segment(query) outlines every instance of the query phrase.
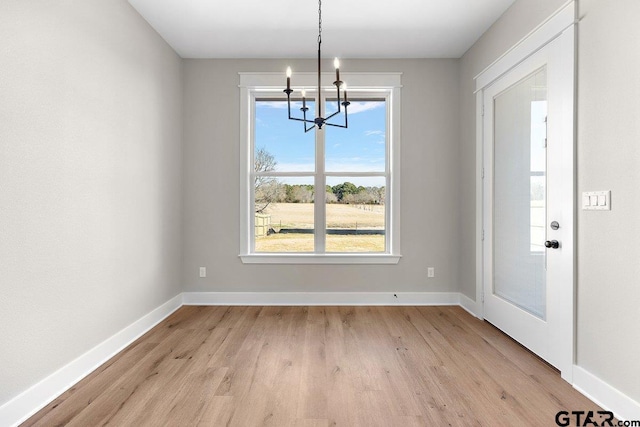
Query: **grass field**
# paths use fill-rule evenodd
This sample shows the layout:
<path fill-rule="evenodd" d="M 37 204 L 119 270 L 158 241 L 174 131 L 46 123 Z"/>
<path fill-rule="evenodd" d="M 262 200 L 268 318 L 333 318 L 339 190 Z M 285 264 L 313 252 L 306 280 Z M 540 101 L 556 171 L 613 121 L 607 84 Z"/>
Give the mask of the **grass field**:
<path fill-rule="evenodd" d="M 314 245 L 313 234 L 276 234 L 255 239 L 256 248 L 256 252 L 314 252 Z M 328 235 L 326 241 L 326 252 L 384 252 L 385 248 L 385 235 Z"/>
<path fill-rule="evenodd" d="M 360 230 L 369 229 L 385 229 L 385 215 L 384 206 L 366 206 L 335 204 L 327 204 L 327 229 L 356 229 Z M 314 204 L 306 203 L 279 203 L 269 206 L 265 213 L 271 215 L 271 227 L 276 231 L 287 228 L 313 229 Z M 277 233 L 268 236 L 257 237 L 255 241 L 255 252 L 314 252 L 314 234 L 281 234 Z M 326 252 L 385 252 L 385 235 L 326 235 Z"/>
<path fill-rule="evenodd" d="M 352 228 L 385 229 L 385 207 L 378 205 L 366 205 L 326 204 L 327 228 L 349 229 Z M 271 215 L 271 223 L 274 229 L 281 228 L 313 228 L 314 208 L 314 204 L 310 203 L 277 203 L 269 206 L 264 213 Z"/>

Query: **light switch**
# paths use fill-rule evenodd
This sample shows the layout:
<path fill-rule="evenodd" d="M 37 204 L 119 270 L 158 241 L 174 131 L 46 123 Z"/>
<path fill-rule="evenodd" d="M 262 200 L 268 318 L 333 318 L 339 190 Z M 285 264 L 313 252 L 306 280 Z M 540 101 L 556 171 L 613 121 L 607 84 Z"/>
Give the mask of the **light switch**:
<path fill-rule="evenodd" d="M 609 190 L 607 191 L 602 191 L 582 192 L 582 210 L 611 210 L 611 191 Z"/>

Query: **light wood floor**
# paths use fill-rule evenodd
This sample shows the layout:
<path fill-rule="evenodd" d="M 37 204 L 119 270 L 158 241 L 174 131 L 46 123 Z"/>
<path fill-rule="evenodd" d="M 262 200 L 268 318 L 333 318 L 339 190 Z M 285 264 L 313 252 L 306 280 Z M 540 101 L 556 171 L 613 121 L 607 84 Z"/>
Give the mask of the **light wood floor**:
<path fill-rule="evenodd" d="M 31 418 L 23 425 L 116 426 L 334 426 L 552 426 L 559 410 L 596 410 L 600 409 L 562 380 L 557 372 L 489 324 L 475 319 L 459 307 L 190 307 L 186 305 Z"/>

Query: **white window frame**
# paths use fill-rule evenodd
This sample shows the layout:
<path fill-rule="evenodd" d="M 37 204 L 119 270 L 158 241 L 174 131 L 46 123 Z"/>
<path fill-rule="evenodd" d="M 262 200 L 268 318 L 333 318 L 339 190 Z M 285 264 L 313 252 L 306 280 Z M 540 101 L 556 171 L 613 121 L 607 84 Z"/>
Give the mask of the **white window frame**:
<path fill-rule="evenodd" d="M 315 224 L 325 224 L 325 211 L 324 189 L 326 184 L 319 187 L 320 181 L 332 176 L 348 177 L 371 176 L 386 176 L 386 194 L 385 253 L 260 253 L 252 252 L 252 242 L 254 231 L 254 210 L 251 204 L 253 189 L 253 138 L 255 110 L 255 99 L 283 92 L 284 73 L 248 73 L 240 72 L 240 79 L 240 214 L 240 257 L 243 263 L 262 264 L 397 264 L 401 258 L 400 249 L 400 135 L 401 73 L 342 73 L 343 79 L 349 85 L 349 98 L 354 99 L 366 96 L 386 99 L 387 117 L 386 171 L 382 173 L 324 172 L 324 144 L 316 143 L 316 171 L 296 174 L 315 177 L 315 186 L 324 190 L 315 192 L 314 217 Z M 317 85 L 317 73 L 295 73 L 293 89 L 299 92 L 304 87 L 308 89 Z M 324 251 L 324 244 L 325 227 L 316 227 L 315 233 L 316 251 Z M 331 73 L 322 73 L 323 90 L 330 98 L 332 94 L 330 83 L 324 86 L 324 82 L 332 82 L 335 76 Z M 279 176 L 293 176 L 297 173 L 273 173 Z M 349 119 L 357 121 L 357 115 Z M 302 123 L 299 130 L 303 132 Z"/>

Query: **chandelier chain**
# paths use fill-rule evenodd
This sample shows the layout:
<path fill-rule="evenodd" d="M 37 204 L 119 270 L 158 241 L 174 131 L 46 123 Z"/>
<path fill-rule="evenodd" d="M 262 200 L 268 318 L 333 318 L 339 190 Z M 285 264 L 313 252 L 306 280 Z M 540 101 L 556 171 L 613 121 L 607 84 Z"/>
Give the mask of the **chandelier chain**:
<path fill-rule="evenodd" d="M 319 7 L 318 11 L 319 21 L 318 43 L 320 44 L 322 40 L 321 38 L 322 30 L 322 13 L 321 8 L 322 4 L 321 0 L 318 0 Z"/>

